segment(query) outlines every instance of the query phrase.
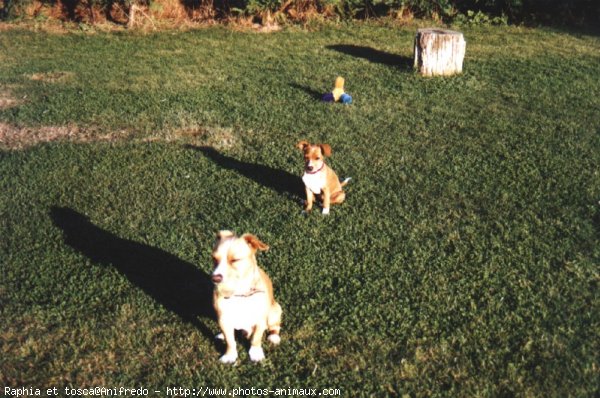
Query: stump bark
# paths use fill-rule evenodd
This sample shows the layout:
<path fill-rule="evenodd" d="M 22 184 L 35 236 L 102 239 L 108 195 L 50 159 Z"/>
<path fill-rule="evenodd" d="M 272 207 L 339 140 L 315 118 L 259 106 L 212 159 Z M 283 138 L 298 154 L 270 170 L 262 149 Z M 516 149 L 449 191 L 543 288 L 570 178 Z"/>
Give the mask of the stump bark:
<path fill-rule="evenodd" d="M 414 65 L 421 75 L 426 76 L 447 76 L 461 73 L 466 47 L 466 43 L 462 33 L 444 29 L 427 28 L 418 30 L 415 38 L 414 55 Z"/>

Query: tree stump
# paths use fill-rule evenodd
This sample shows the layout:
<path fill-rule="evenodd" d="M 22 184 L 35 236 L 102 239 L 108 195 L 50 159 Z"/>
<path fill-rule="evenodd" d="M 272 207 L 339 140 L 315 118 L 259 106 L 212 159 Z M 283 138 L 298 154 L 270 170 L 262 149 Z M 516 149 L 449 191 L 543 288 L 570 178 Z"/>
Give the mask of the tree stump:
<path fill-rule="evenodd" d="M 414 66 L 422 76 L 448 76 L 462 72 L 462 66 L 466 48 L 466 43 L 462 33 L 444 29 L 426 28 L 428 29 L 418 29 L 415 39 L 414 54 Z"/>

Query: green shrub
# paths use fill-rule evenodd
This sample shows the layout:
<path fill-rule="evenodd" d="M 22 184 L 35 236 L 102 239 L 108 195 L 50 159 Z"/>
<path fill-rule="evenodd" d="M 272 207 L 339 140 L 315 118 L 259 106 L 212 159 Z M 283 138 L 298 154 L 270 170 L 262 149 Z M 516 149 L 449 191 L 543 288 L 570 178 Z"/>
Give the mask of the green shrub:
<path fill-rule="evenodd" d="M 4 0 L 2 3 L 2 7 L 0 10 L 0 18 L 5 19 L 11 19 L 23 14 L 25 7 L 33 1 L 31 0 Z"/>
<path fill-rule="evenodd" d="M 470 24 L 519 22 L 546 23 L 564 25 L 584 25 L 593 26 L 600 23 L 600 3 L 596 0 L 566 0 L 562 1 L 548 0 L 294 0 L 290 3 L 284 0 L 215 0 L 210 3 L 200 0 L 181 0 L 182 4 L 190 10 L 206 7 L 213 7 L 216 15 L 224 17 L 237 14 L 256 15 L 281 10 L 283 6 L 319 12 L 335 13 L 342 18 L 363 18 L 387 15 L 396 10 L 409 9 L 416 17 L 441 18 L 446 21 L 456 21 Z M 60 0 L 66 18 L 77 19 L 76 10 L 94 8 L 104 11 L 109 10 L 116 3 L 127 9 L 132 2 L 149 5 L 152 0 Z M 23 15 L 26 6 L 35 0 L 3 0 L 0 17 L 9 18 Z M 59 0 L 38 0 L 43 3 L 54 4 Z"/>
<path fill-rule="evenodd" d="M 593 26 L 600 23 L 600 3 L 596 0 L 563 0 L 559 1 L 553 0 L 454 0 L 453 2 L 458 11 L 465 15 L 470 11 L 476 14 L 480 12 L 493 17 L 507 16 L 510 21 L 515 22 L 525 22 L 544 23 L 564 25 L 584 25 Z"/>
<path fill-rule="evenodd" d="M 508 17 L 503 14 L 500 16 L 491 16 L 481 11 L 476 11 L 468 10 L 466 14 L 460 13 L 457 14 L 454 20 L 454 22 L 460 25 L 508 25 Z"/>

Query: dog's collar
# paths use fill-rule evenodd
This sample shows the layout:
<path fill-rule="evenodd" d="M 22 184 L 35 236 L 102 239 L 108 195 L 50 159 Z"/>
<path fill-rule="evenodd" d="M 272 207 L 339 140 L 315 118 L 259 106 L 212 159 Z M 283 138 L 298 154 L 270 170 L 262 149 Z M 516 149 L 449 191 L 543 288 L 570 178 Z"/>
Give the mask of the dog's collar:
<path fill-rule="evenodd" d="M 249 291 L 243 294 L 234 294 L 230 296 L 226 297 L 223 298 L 228 299 L 229 299 L 233 297 L 239 297 L 246 298 L 258 293 L 266 293 L 264 292 L 266 291 L 255 288 L 251 288 Z"/>
<path fill-rule="evenodd" d="M 324 168 L 325 164 L 324 161 L 322 165 L 318 170 L 311 172 L 305 170 L 305 173 L 308 174 L 315 174 L 319 172 Z"/>

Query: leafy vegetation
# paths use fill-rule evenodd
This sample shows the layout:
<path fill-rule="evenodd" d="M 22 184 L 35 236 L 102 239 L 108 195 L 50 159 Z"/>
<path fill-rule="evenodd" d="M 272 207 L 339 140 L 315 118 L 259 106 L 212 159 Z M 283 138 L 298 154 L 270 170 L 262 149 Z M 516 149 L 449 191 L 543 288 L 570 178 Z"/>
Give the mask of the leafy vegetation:
<path fill-rule="evenodd" d="M 241 15 L 256 16 L 273 13 L 281 19 L 302 20 L 313 17 L 360 18 L 393 15 L 403 18 L 412 16 L 442 19 L 447 22 L 465 21 L 483 23 L 530 22 L 565 26 L 596 27 L 600 22 L 600 4 L 595 0 L 569 0 L 565 1 L 545 0 L 355 0 L 159 0 L 3 0 L 2 15 L 9 17 L 23 16 L 30 12 L 39 15 L 43 6 L 58 9 L 63 18 L 74 21 L 94 21 L 100 12 L 115 22 L 114 11 L 127 12 L 133 4 L 144 6 L 158 18 L 173 17 L 173 15 L 165 15 L 163 8 L 173 8 L 175 3 L 186 11 L 177 14 L 177 18 L 200 19 L 225 19 Z M 37 7 L 30 6 L 37 3 Z"/>
<path fill-rule="evenodd" d="M 464 75 L 429 80 L 415 75 L 411 67 L 414 28 L 372 23 L 355 23 L 323 27 L 311 32 L 293 28 L 265 36 L 220 28 L 150 34 L 92 33 L 43 34 L 11 28 L 0 35 L 0 201 L 0 383 L 9 386 L 142 386 L 165 391 L 166 387 L 339 388 L 344 396 L 505 396 L 590 397 L 598 395 L 600 218 L 600 39 L 546 30 L 487 26 L 463 27 L 468 46 Z M 238 367 L 221 366 L 217 361 L 223 347 L 212 338 L 218 329 L 210 308 L 210 252 L 215 231 L 222 228 L 255 233 L 272 247 L 257 259 L 274 281 L 276 295 L 284 310 L 283 345 L 268 349 L 266 363 L 253 365 L 241 347 Z M 300 139 L 332 144 L 331 164 L 341 177 L 352 176 L 346 201 L 328 216 L 301 216 L 301 157 L 293 145 Z M 350 107 L 319 102 L 338 74 L 344 76 L 354 102 Z"/>

